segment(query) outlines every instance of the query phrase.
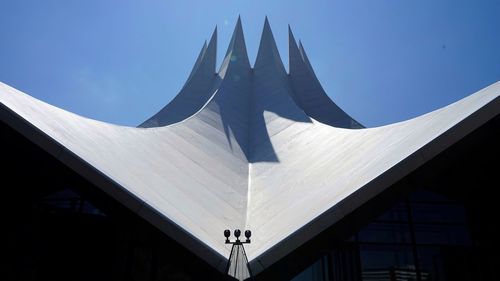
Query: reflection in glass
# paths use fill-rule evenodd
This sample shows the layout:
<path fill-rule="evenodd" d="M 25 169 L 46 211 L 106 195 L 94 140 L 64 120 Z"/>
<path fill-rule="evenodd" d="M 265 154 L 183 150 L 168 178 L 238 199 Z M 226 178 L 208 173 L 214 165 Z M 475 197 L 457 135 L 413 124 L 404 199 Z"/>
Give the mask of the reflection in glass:
<path fill-rule="evenodd" d="M 372 223 L 359 232 L 358 236 L 359 242 L 367 242 L 390 243 L 410 243 L 410 230 L 407 224 L 376 223 Z"/>
<path fill-rule="evenodd" d="M 439 223 L 462 223 L 466 220 L 464 207 L 456 204 L 447 204 L 425 203 L 413 203 L 411 204 L 413 219 L 416 222 Z"/>
<path fill-rule="evenodd" d="M 79 194 L 68 188 L 67 188 L 44 197 L 40 202 L 42 206 L 49 208 L 53 210 L 63 210 L 75 213 L 87 214 L 92 215 L 99 215 L 104 216 L 104 213 L 103 213 L 88 201 L 84 200 Z"/>
<path fill-rule="evenodd" d="M 419 265 L 423 273 L 427 276 L 427 280 L 446 280 L 444 272 L 443 263 L 441 252 L 439 247 L 432 246 L 428 247 L 418 247 L 418 253 Z"/>
<path fill-rule="evenodd" d="M 444 225 L 426 225 L 417 224 L 415 227 L 415 232 L 416 242 L 420 244 L 432 244 L 455 245 L 464 245 L 470 243 L 470 239 L 469 234 L 467 230 L 464 226 Z"/>
<path fill-rule="evenodd" d="M 360 245 L 360 254 L 362 270 L 362 276 L 363 280 L 402 280 L 406 281 L 412 280 L 416 280 L 416 268 L 411 247 L 399 245 Z"/>
<path fill-rule="evenodd" d="M 380 221 L 393 221 L 406 222 L 408 219 L 408 210 L 406 202 L 399 202 L 392 207 L 387 211 L 382 214 L 377 220 Z"/>
<path fill-rule="evenodd" d="M 467 221 L 467 217 L 464 205 L 459 203 L 440 194 L 424 190 L 417 190 L 408 197 L 404 198 L 387 210 L 375 220 L 365 226 L 350 238 L 341 242 L 337 242 L 330 252 L 330 264 L 319 261 L 312 265 L 292 281 L 320 280 L 345 281 L 380 281 L 384 280 L 391 281 L 436 281 L 477 280 L 477 270 L 474 266 L 477 256 L 471 250 L 472 243 Z M 326 278 L 326 272 L 330 272 L 330 279 Z"/>

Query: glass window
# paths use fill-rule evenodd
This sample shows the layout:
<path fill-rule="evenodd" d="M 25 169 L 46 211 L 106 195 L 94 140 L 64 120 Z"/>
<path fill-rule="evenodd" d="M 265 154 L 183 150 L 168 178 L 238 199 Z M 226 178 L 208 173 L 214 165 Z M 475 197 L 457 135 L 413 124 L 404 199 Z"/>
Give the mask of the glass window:
<path fill-rule="evenodd" d="M 415 224 L 415 238 L 417 244 L 432 244 L 451 245 L 455 244 L 464 245 L 470 243 L 470 239 L 468 230 L 464 226 L 442 225 L 427 225 Z"/>
<path fill-rule="evenodd" d="M 403 281 L 416 280 L 416 269 L 412 250 L 410 246 L 398 245 L 366 245 L 360 244 L 360 254 L 363 280 L 399 280 Z"/>
<path fill-rule="evenodd" d="M 393 221 L 406 222 L 408 219 L 408 210 L 407 205 L 404 201 L 396 204 L 377 219 L 380 221 Z"/>
<path fill-rule="evenodd" d="M 68 188 L 48 195 L 41 199 L 40 204 L 53 210 L 54 211 L 59 210 L 63 210 L 78 213 L 105 216 L 102 212 L 89 202 L 83 199 L 80 195 Z"/>
<path fill-rule="evenodd" d="M 453 281 L 460 280 L 469 281 L 482 280 L 477 273 L 479 272 L 477 265 L 478 258 L 469 247 L 459 246 L 419 246 L 417 249 L 418 256 L 422 277 L 426 277 L 421 279 L 426 280 Z"/>
<path fill-rule="evenodd" d="M 335 244 L 337 248 L 333 248 L 330 255 L 331 264 L 327 266 L 319 261 L 312 265 L 295 278 L 294 281 L 317 280 L 328 280 L 323 274 L 329 273 L 332 280 L 367 280 L 371 281 L 394 280 L 403 281 L 418 280 L 423 281 L 438 280 L 443 281 L 468 280 L 475 280 L 477 271 L 473 265 L 476 256 L 470 251 L 471 239 L 468 227 L 465 207 L 452 199 L 448 199 L 441 194 L 423 190 L 419 190 L 395 204 L 376 219 L 364 227 L 342 244 Z M 418 257 L 418 263 L 414 260 Z"/>
<path fill-rule="evenodd" d="M 411 243 L 410 230 L 408 224 L 382 223 L 371 223 L 358 233 L 358 238 L 360 242 L 388 243 Z"/>
<path fill-rule="evenodd" d="M 433 246 L 428 247 L 418 247 L 418 255 L 419 263 L 421 274 L 423 280 L 446 280 L 444 272 L 443 263 L 441 252 L 439 247 Z"/>
<path fill-rule="evenodd" d="M 360 271 L 359 257 L 359 253 L 357 244 L 350 242 L 335 245 L 331 252 L 330 257 L 329 273 L 332 281 L 359 281 Z"/>
<path fill-rule="evenodd" d="M 447 204 L 425 203 L 412 203 L 411 206 L 413 219 L 415 223 L 422 222 L 449 223 L 466 223 L 466 218 L 465 211 L 463 206 L 455 204 Z"/>

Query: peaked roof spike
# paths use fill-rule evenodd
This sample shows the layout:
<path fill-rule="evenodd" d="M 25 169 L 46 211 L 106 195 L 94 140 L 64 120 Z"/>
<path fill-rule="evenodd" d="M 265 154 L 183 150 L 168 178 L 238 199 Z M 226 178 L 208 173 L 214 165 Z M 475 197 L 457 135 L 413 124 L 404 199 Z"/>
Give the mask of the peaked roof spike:
<path fill-rule="evenodd" d="M 289 73 L 292 74 L 297 72 L 301 70 L 300 69 L 304 67 L 304 63 L 301 52 L 300 51 L 292 31 L 290 25 L 288 25 L 289 45 Z"/>
<path fill-rule="evenodd" d="M 299 41 L 299 46 L 302 58 L 305 64 L 305 65 L 314 77 L 316 79 L 317 79 L 313 68 L 309 60 L 305 50 L 300 40 Z"/>
<path fill-rule="evenodd" d="M 351 117 L 333 102 L 326 93 L 320 83 L 308 59 L 300 39 L 298 48 L 294 41 L 293 36 L 290 31 L 290 79 L 294 93 L 293 98 L 306 113 L 311 117 L 325 124 L 337 127 L 348 128 L 362 128 L 364 127 Z"/>
<path fill-rule="evenodd" d="M 234 35 L 238 30 L 238 34 L 240 31 L 243 36 L 242 24 L 241 17 L 240 15 L 239 15 L 237 20 L 233 34 L 233 38 L 234 36 Z"/>
<path fill-rule="evenodd" d="M 263 33 L 267 33 L 271 35 L 272 36 L 273 36 L 271 28 L 267 16 L 265 18 L 263 30 Z M 273 40 L 274 42 L 274 37 Z"/>
<path fill-rule="evenodd" d="M 209 65 L 211 71 L 215 72 L 216 71 L 216 67 L 217 47 L 217 26 L 216 26 L 213 32 L 206 51 L 205 59 Z"/>
<path fill-rule="evenodd" d="M 242 35 L 243 34 L 242 25 L 241 17 L 239 15 L 237 21 L 235 28 L 235 32 L 236 30 L 241 31 Z"/>
<path fill-rule="evenodd" d="M 203 59 L 204 56 L 207 49 L 207 41 L 205 40 L 201 50 L 189 75 L 187 80 L 188 82 L 191 78 L 196 72 Z"/>
<path fill-rule="evenodd" d="M 288 29 L 289 41 L 292 40 L 293 40 L 293 42 L 297 47 L 297 43 L 293 34 L 292 29 L 290 24 L 288 24 Z"/>
<path fill-rule="evenodd" d="M 241 17 L 239 16 L 229 45 L 225 55 L 224 60 L 219 71 L 220 76 L 224 76 L 227 70 L 230 65 L 241 65 L 250 69 L 250 65 L 247 52 L 246 47 L 241 21 Z"/>
<path fill-rule="evenodd" d="M 270 60 L 281 70 L 285 71 L 274 37 L 267 17 L 266 15 L 258 52 L 255 64 L 256 69 L 265 64 Z"/>
<path fill-rule="evenodd" d="M 270 26 L 269 21 L 266 16 L 266 19 L 264 21 L 264 28 L 262 30 L 262 36 L 266 35 L 267 36 L 273 36 L 273 31 L 271 29 L 271 24 Z M 274 42 L 274 37 L 273 40 Z"/>
<path fill-rule="evenodd" d="M 307 61 L 308 61 L 305 51 L 305 50 L 302 43 L 300 39 L 299 40 L 299 48 L 302 58 L 304 61 L 305 63 L 307 59 Z"/>
<path fill-rule="evenodd" d="M 189 76 L 180 92 L 164 107 L 158 112 L 146 121 L 139 125 L 139 127 L 153 127 L 164 126 L 179 122 L 192 115 L 196 112 L 203 106 L 213 93 L 212 89 L 214 82 L 216 68 L 217 36 L 217 29 L 215 29 L 208 44 L 206 40 L 201 51 Z"/>
<path fill-rule="evenodd" d="M 270 33 L 271 37 L 272 36 L 272 32 L 269 21 L 267 15 L 265 18 L 263 32 L 267 32 Z"/>
<path fill-rule="evenodd" d="M 242 26 L 241 19 L 239 16 L 232 35 L 231 40 L 226 53 L 226 56 L 231 52 L 238 48 L 244 48 L 246 53 L 246 48 Z"/>
<path fill-rule="evenodd" d="M 217 32 L 218 28 L 217 25 L 216 25 L 212 33 L 211 38 L 209 42 L 211 43 L 212 41 L 217 39 Z"/>

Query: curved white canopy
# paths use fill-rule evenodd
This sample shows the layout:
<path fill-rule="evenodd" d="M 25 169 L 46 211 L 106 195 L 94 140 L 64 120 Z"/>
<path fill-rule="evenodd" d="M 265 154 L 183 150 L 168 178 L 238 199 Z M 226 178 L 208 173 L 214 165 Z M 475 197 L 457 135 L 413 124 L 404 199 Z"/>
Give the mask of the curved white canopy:
<path fill-rule="evenodd" d="M 216 33 L 203 49 L 185 86 L 172 102 L 138 128 L 119 126 L 85 118 L 45 103 L 0 82 L 0 115 L 1 119 L 137 213 L 142 216 L 216 267 L 223 268 L 230 249 L 224 244 L 223 229 L 252 229 L 252 243 L 246 247 L 249 261 L 257 272 L 268 266 L 388 187 L 473 130 L 500 113 L 500 82 L 443 108 L 407 121 L 375 128 L 364 128 L 329 100 L 318 82 L 302 48 L 298 48 L 290 32 L 290 75 L 285 72 L 266 18 L 256 63 L 252 69 L 249 64 L 240 20 L 237 25 L 221 69 L 215 74 Z"/>

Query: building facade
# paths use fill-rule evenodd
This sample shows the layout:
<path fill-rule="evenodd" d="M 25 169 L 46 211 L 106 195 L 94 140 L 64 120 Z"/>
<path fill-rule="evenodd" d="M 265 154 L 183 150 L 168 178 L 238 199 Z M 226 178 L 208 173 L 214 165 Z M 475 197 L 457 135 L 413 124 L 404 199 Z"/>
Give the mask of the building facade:
<path fill-rule="evenodd" d="M 222 65 L 216 72 L 216 31 L 203 47 L 183 88 L 169 104 L 136 128 L 118 126 L 84 118 L 44 103 L 4 84 L 0 84 L 0 110 L 4 167 L 4 201 L 2 214 L 6 247 L 2 259 L 2 275 L 11 280 L 222 280 L 230 249 L 224 242 L 223 229 L 252 229 L 252 243 L 245 246 L 250 267 L 256 280 L 497 280 L 495 269 L 500 266 L 495 239 L 499 230 L 494 192 L 498 184 L 500 120 L 500 83 L 495 84 L 446 107 L 407 121 L 375 128 L 365 128 L 340 108 L 327 96 L 316 77 L 302 45 L 297 43 L 289 30 L 289 72 L 285 70 L 266 18 L 256 61 L 252 68 L 248 59 L 242 26 L 239 19 Z"/>

